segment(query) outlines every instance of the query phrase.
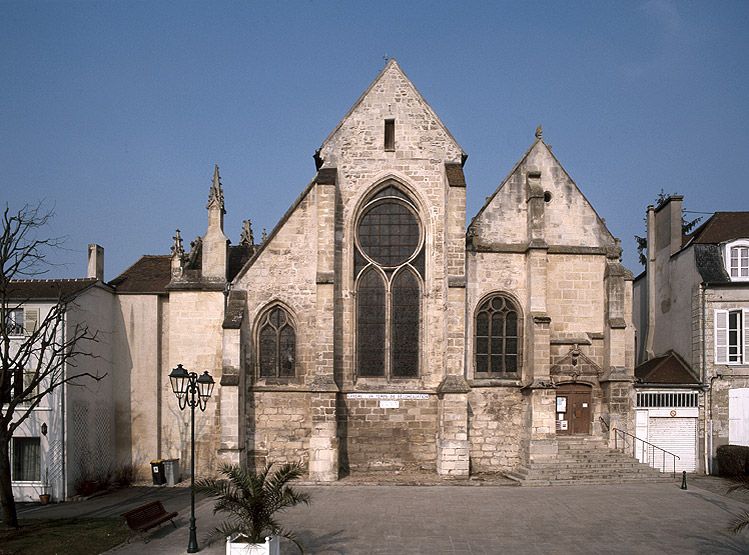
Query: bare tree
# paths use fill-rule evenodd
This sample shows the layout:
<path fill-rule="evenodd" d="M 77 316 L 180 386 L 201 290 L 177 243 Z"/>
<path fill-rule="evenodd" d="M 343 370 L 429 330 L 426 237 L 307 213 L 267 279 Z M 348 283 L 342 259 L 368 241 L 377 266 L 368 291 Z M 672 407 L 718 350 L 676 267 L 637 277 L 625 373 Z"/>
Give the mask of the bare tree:
<path fill-rule="evenodd" d="M 29 301 L 19 280 L 37 278 L 48 271 L 49 265 L 46 259 L 49 249 L 61 248 L 61 240 L 44 236 L 52 213 L 42 210 L 41 205 L 33 206 L 26 205 L 15 213 L 7 205 L 3 211 L 0 241 L 0 263 L 2 270 L 0 277 L 0 502 L 3 524 L 7 527 L 18 527 L 18 518 L 11 485 L 10 443 L 13 434 L 47 395 L 64 384 L 83 377 L 99 380 L 105 376 L 76 370 L 76 361 L 83 357 L 93 357 L 90 347 L 97 341 L 97 334 L 84 324 L 68 325 L 66 315 L 74 305 L 74 295 L 65 295 L 61 289 L 50 309 L 39 316 L 35 326 L 26 324 L 21 330 L 15 316 Z"/>

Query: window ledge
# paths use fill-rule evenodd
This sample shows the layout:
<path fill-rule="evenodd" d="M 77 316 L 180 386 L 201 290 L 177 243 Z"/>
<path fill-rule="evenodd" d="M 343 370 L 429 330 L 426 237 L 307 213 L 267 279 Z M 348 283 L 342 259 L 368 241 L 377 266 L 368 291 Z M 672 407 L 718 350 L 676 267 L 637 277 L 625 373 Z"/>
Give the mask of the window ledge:
<path fill-rule="evenodd" d="M 510 377 L 502 378 L 496 377 L 490 378 L 476 377 L 467 381 L 472 388 L 491 387 L 522 387 L 522 380 L 518 377 Z"/>

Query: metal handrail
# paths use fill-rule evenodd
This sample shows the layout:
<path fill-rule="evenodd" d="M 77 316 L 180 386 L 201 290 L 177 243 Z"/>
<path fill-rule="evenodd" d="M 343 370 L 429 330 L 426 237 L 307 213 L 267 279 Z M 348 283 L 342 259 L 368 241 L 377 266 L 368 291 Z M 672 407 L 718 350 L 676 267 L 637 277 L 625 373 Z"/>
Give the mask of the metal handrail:
<path fill-rule="evenodd" d="M 655 450 L 662 452 L 662 464 L 660 468 L 660 472 L 665 472 L 665 459 L 666 455 L 671 456 L 673 461 L 673 477 L 676 478 L 676 460 L 681 458 L 677 455 L 667 451 L 653 444 L 635 436 L 627 432 L 614 427 L 613 429 L 615 442 L 615 449 L 619 449 L 618 443 L 618 439 L 621 434 L 623 444 L 621 450 L 623 453 L 627 447 L 627 437 L 632 438 L 632 456 L 637 459 L 637 441 L 642 443 L 641 453 L 643 460 L 646 453 L 652 453 L 652 456 L 648 458 L 648 464 L 653 468 L 658 468 L 653 464 L 655 461 Z M 647 452 L 645 446 L 647 444 L 650 448 Z"/>
<path fill-rule="evenodd" d="M 599 416 L 599 419 L 601 423 L 605 428 L 605 430 L 608 432 L 610 430 L 610 426 L 608 422 L 601 416 Z"/>

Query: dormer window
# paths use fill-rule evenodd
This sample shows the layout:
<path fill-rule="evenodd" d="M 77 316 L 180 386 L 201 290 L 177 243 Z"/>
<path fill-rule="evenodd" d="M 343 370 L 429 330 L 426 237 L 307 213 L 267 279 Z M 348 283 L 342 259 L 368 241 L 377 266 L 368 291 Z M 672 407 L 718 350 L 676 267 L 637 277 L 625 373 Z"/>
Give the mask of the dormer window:
<path fill-rule="evenodd" d="M 727 271 L 732 281 L 749 281 L 749 240 L 743 239 L 726 244 L 725 249 L 724 258 Z"/>

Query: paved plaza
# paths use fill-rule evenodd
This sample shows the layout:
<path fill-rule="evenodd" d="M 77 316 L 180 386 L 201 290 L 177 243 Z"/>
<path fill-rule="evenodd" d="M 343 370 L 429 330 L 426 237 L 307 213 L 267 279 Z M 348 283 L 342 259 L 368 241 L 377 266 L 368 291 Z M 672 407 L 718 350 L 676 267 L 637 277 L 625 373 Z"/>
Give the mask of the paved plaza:
<path fill-rule="evenodd" d="M 297 533 L 309 554 L 454 554 L 573 553 L 577 554 L 632 553 L 684 554 L 689 553 L 749 553 L 749 531 L 735 537 L 726 530 L 733 516 L 749 509 L 748 496 L 725 496 L 725 483 L 713 478 L 701 478 L 692 482 L 686 491 L 680 489 L 678 483 L 664 483 L 597 486 L 557 486 L 534 488 L 483 486 L 316 486 L 303 488 L 312 495 L 312 506 L 294 508 L 283 515 L 282 522 Z M 189 507 L 180 512 L 177 530 L 168 525 L 153 533 L 148 545 L 138 540 L 110 551 L 114 555 L 137 554 L 180 554 L 185 552 L 188 538 Z M 224 546 L 220 541 L 208 546 L 202 538 L 215 522 L 210 501 L 202 500 L 198 505 L 197 524 L 202 554 L 223 554 Z M 283 542 L 282 554 L 297 552 L 291 543 Z"/>

